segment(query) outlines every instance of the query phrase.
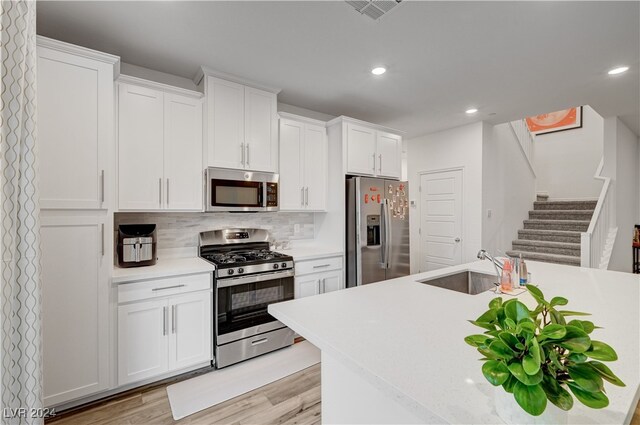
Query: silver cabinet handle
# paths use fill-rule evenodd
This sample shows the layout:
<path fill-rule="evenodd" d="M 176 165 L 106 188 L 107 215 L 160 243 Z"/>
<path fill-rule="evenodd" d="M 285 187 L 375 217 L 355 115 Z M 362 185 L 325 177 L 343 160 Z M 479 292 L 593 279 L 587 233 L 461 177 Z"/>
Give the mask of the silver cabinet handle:
<path fill-rule="evenodd" d="M 166 202 L 167 208 L 169 205 L 169 186 L 170 182 L 168 177 L 166 180 Z"/>
<path fill-rule="evenodd" d="M 180 285 L 175 285 L 163 287 L 157 288 L 152 288 L 152 291 L 159 291 L 171 289 L 180 288 L 185 286 L 185 284 L 178 284 Z"/>
<path fill-rule="evenodd" d="M 163 323 L 163 336 L 166 336 L 167 334 L 167 308 L 165 305 L 163 308 L 163 319 L 162 317 Z"/>
<path fill-rule="evenodd" d="M 262 344 L 268 342 L 268 338 L 263 338 L 251 342 L 251 345 L 257 345 Z"/>
<path fill-rule="evenodd" d="M 301 187 L 301 206 L 304 206 L 304 187 Z"/>
<path fill-rule="evenodd" d="M 172 313 L 171 311 L 172 317 L 172 333 L 176 333 L 177 322 L 177 318 L 176 311 L 177 313 L 176 305 L 172 305 Z"/>
<path fill-rule="evenodd" d="M 250 147 L 248 143 L 246 145 L 245 143 L 246 151 L 246 165 L 249 166 L 250 162 L 250 149 L 249 149 Z"/>
<path fill-rule="evenodd" d="M 313 266 L 313 269 L 322 268 L 328 267 L 332 264 L 321 264 L 323 265 L 319 265 Z"/>
<path fill-rule="evenodd" d="M 105 225 L 103 222 L 101 225 L 101 255 L 104 256 L 105 254 Z"/>
<path fill-rule="evenodd" d="M 373 154 L 373 172 L 375 175 L 376 167 L 376 156 L 374 152 Z"/>
<path fill-rule="evenodd" d="M 308 206 L 308 197 L 309 191 L 308 187 L 306 187 L 305 192 L 305 206 Z"/>
<path fill-rule="evenodd" d="M 101 188 L 101 203 L 103 203 L 104 205 L 105 199 L 105 171 L 103 170 L 101 170 L 100 182 Z"/>
<path fill-rule="evenodd" d="M 162 203 L 162 178 L 159 178 L 159 206 L 161 209 Z"/>
<path fill-rule="evenodd" d="M 382 154 L 380 154 L 379 157 L 379 173 L 382 173 Z"/>
<path fill-rule="evenodd" d="M 326 292 L 325 281 L 326 279 L 324 278 L 321 280 L 322 284 L 322 293 L 325 293 Z"/>
<path fill-rule="evenodd" d="M 244 165 L 245 165 L 245 147 L 244 143 L 241 143 L 240 148 L 241 146 L 241 164 Z"/>

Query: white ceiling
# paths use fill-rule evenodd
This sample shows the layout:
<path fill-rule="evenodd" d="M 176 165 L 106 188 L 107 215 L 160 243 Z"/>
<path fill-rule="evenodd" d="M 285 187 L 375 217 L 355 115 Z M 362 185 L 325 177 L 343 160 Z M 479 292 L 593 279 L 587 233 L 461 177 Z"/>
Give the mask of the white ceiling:
<path fill-rule="evenodd" d="M 636 134 L 640 134 L 640 2 L 426 2 L 406 1 L 378 22 L 359 14 L 343 1 L 257 2 L 98 2 L 92 1 L 38 2 L 37 33 L 120 56 L 124 62 L 192 79 L 201 65 L 282 89 L 279 101 L 332 115 L 346 115 L 403 130 L 410 137 L 479 120 L 497 123 L 587 103 L 605 117 L 619 115 Z M 611 78 L 605 71 L 621 63 L 632 67 L 627 73 Z M 389 71 L 379 78 L 370 74 L 370 68 L 383 63 Z M 464 111 L 473 105 L 479 109 L 477 116 L 467 117 Z"/>

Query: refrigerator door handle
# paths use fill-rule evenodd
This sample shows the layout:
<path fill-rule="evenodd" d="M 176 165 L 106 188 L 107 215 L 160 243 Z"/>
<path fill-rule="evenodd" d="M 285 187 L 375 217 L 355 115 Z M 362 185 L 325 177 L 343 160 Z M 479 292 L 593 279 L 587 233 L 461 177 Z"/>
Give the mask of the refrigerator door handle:
<path fill-rule="evenodd" d="M 385 215 L 384 213 L 385 223 L 385 246 L 386 244 L 385 251 L 385 268 L 388 269 L 390 268 L 391 248 L 392 235 L 391 232 L 392 232 L 390 220 L 390 210 L 389 203 L 386 198 L 384 201 Z"/>
<path fill-rule="evenodd" d="M 383 199 L 381 204 L 380 223 L 381 227 L 380 256 L 381 254 L 380 260 L 380 264 L 381 268 L 387 268 L 386 261 L 386 255 L 387 243 L 386 236 L 387 232 L 386 211 L 385 205 L 386 199 Z"/>

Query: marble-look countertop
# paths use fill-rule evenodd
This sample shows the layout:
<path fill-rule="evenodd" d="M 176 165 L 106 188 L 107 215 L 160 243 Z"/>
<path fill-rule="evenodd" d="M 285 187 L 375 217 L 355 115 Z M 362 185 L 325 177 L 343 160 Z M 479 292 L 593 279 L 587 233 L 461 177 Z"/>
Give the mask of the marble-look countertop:
<path fill-rule="evenodd" d="M 212 272 L 215 270 L 215 266 L 208 262 L 197 257 L 189 257 L 187 258 L 176 258 L 158 259 L 155 265 L 150 266 L 134 267 L 126 268 L 114 267 L 112 275 L 112 283 L 118 284 L 150 279 L 167 277 L 190 274 Z"/>
<path fill-rule="evenodd" d="M 496 295 L 490 292 L 468 295 L 423 284 L 416 281 L 468 270 L 492 274 L 495 270 L 489 261 L 471 263 L 310 297 L 269 305 L 269 312 L 296 332 L 338 360 L 419 417 L 438 417 L 449 423 L 501 423 L 494 406 L 494 389 L 481 374 L 480 354 L 463 340 L 465 336 L 483 332 L 466 321 L 475 319 L 488 308 L 487 304 Z M 569 423 L 629 423 L 640 395 L 640 275 L 535 262 L 527 262 L 533 282 L 545 293 L 545 297 L 562 296 L 570 299 L 566 309 L 590 312 L 592 321 L 604 329 L 596 329 L 591 336 L 614 346 L 620 359 L 607 365 L 627 384 L 624 388 L 604 383 L 611 404 L 603 410 L 589 409 L 577 401 L 569 414 Z M 526 292 L 517 297 L 531 307 L 535 305 L 533 298 Z"/>
<path fill-rule="evenodd" d="M 343 256 L 343 250 L 334 247 L 330 247 L 321 245 L 317 245 L 313 243 L 308 243 L 304 244 L 294 245 L 288 249 L 277 249 L 276 251 L 286 255 L 291 255 L 294 259 L 294 261 L 301 261 L 325 258 L 339 256 Z"/>

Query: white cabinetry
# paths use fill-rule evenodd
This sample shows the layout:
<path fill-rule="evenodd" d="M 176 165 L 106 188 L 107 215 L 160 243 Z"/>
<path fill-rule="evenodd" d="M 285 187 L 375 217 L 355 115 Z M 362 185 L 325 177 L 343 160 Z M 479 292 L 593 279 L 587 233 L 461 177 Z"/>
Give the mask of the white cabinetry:
<path fill-rule="evenodd" d="M 280 120 L 280 210 L 289 211 L 305 210 L 310 211 L 326 211 L 327 190 L 328 182 L 328 165 L 327 161 L 328 151 L 326 129 L 323 122 L 301 118 L 297 119 L 293 116 L 282 113 L 286 118 Z"/>
<path fill-rule="evenodd" d="M 212 360 L 212 306 L 211 273 L 200 274 L 132 283 L 123 283 L 118 286 L 118 334 L 118 384 L 122 385 L 201 365 Z"/>
<path fill-rule="evenodd" d="M 207 131 L 207 166 L 271 172 L 278 172 L 277 92 L 258 89 L 209 75 L 204 75 L 203 79 L 207 101 L 206 125 Z"/>
<path fill-rule="evenodd" d="M 342 256 L 318 259 L 301 261 L 295 261 L 295 298 L 300 298 L 345 289 L 342 265 Z"/>
<path fill-rule="evenodd" d="M 108 285 L 112 263 L 113 208 L 112 183 L 114 179 L 114 81 L 119 65 L 118 57 L 37 36 L 38 132 L 40 175 L 42 294 L 43 394 L 45 406 L 58 405 L 108 389 L 110 384 L 109 296 Z"/>
<path fill-rule="evenodd" d="M 347 174 L 372 176 L 399 179 L 401 175 L 402 137 L 396 134 L 384 131 L 379 126 L 341 117 L 329 123 L 331 125 L 337 120 L 343 120 L 345 124 L 344 138 L 346 161 L 346 170 Z"/>
<path fill-rule="evenodd" d="M 122 76 L 118 84 L 118 205 L 120 210 L 202 210 L 202 105 L 201 94 L 145 81 L 136 78 Z"/>

